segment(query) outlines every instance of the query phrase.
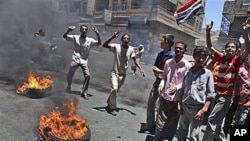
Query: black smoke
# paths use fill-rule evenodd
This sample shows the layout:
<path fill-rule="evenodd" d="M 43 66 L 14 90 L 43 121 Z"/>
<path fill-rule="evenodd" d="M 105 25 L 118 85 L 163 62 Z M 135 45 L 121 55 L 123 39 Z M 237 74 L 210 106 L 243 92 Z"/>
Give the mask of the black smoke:
<path fill-rule="evenodd" d="M 56 80 L 60 78 L 60 73 L 48 72 L 43 72 L 38 69 L 39 66 L 35 65 L 30 58 L 31 54 L 37 50 L 36 46 L 34 46 L 34 33 L 39 31 L 39 29 L 45 29 L 46 33 L 46 39 L 50 42 L 56 39 L 56 43 L 60 46 L 59 51 L 64 47 L 61 46 L 68 46 L 68 44 L 63 42 L 61 38 L 63 33 L 71 22 L 66 16 L 59 12 L 57 5 L 54 0 L 0 0 L 0 33 L 0 79 L 6 79 L 11 80 L 16 87 L 22 85 L 27 79 L 29 73 L 32 72 L 38 75 L 52 75 L 53 81 L 63 82 Z M 64 84 L 56 84 L 53 88 L 56 94 L 62 88 Z M 35 59 L 43 59 L 43 55 L 38 53 L 32 55 L 38 57 Z M 56 99 L 55 103 L 59 101 L 63 101 L 60 104 L 65 101 L 65 97 L 61 97 Z"/>

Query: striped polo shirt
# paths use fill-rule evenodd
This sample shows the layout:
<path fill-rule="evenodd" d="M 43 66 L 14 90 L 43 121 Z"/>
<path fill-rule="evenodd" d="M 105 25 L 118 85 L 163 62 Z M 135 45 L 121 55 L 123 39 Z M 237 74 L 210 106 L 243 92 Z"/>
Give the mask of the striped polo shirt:
<path fill-rule="evenodd" d="M 220 63 L 220 66 L 217 78 L 217 83 L 215 83 L 215 90 L 220 94 L 226 96 L 235 96 L 235 92 L 234 87 L 236 79 L 237 73 L 238 75 L 239 69 L 240 67 L 243 62 L 242 61 L 241 56 L 238 55 L 231 58 L 227 59 L 224 54 L 217 51 L 214 55 L 214 59 Z"/>

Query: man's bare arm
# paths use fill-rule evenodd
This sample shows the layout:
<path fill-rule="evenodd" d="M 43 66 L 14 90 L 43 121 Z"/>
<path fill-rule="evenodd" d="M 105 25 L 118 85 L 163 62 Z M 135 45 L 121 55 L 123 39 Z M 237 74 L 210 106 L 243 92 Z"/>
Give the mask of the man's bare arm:
<path fill-rule="evenodd" d="M 67 36 L 69 32 L 73 31 L 75 27 L 73 26 L 69 26 L 71 27 L 68 27 L 67 31 L 63 34 L 63 39 L 64 37 L 67 41 Z"/>
<path fill-rule="evenodd" d="M 217 50 L 212 46 L 211 37 L 210 33 L 213 26 L 213 21 L 211 21 L 211 23 L 206 26 L 206 38 L 207 46 L 209 50 L 212 54 L 213 56 L 214 54 Z"/>
<path fill-rule="evenodd" d="M 103 47 L 106 48 L 110 48 L 110 44 L 109 46 L 110 41 L 117 37 L 118 37 L 120 32 L 119 31 L 115 31 L 117 32 L 114 32 L 112 36 L 103 43 Z"/>
<path fill-rule="evenodd" d="M 133 60 L 136 65 L 139 69 L 143 77 L 147 76 L 146 75 L 139 62 L 139 59 L 134 57 L 133 56 Z"/>
<path fill-rule="evenodd" d="M 92 27 L 92 30 L 96 33 L 98 42 L 97 45 L 101 45 L 101 39 L 100 38 L 98 29 L 96 27 Z"/>

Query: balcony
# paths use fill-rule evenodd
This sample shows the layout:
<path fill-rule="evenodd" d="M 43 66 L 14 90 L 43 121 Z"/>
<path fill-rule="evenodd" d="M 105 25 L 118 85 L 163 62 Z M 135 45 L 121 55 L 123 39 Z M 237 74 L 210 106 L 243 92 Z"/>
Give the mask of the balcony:
<path fill-rule="evenodd" d="M 124 10 L 120 10 L 119 11 L 120 7 L 117 7 L 117 10 L 107 10 L 110 12 L 110 16 L 112 17 L 111 23 L 112 25 L 112 21 L 117 21 L 116 19 L 120 17 L 128 17 L 128 21 L 130 18 L 137 17 L 146 17 L 144 18 L 148 21 L 159 22 L 163 24 L 185 33 L 189 33 L 189 35 L 195 37 L 195 38 L 199 38 L 200 34 L 200 31 L 196 30 L 195 30 L 194 26 L 196 26 L 188 22 L 183 23 L 178 26 L 176 22 L 174 17 L 174 13 L 170 11 L 159 5 L 153 5 L 155 6 L 149 5 L 151 6 L 142 6 L 138 7 L 132 6 L 131 8 L 127 7 L 128 8 Z M 103 15 L 103 11 L 95 11 L 95 14 Z"/>

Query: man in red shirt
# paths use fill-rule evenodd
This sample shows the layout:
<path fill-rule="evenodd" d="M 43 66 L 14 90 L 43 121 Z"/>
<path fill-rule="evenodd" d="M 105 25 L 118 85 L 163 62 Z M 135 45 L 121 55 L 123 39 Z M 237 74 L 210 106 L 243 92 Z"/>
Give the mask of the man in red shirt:
<path fill-rule="evenodd" d="M 245 41 L 246 48 L 243 52 L 238 55 L 239 44 L 235 42 L 228 42 L 225 47 L 225 53 L 221 53 L 212 46 L 210 32 L 213 25 L 213 23 L 207 25 L 206 30 L 207 47 L 214 56 L 215 61 L 219 62 L 220 63 L 220 67 L 218 71 L 218 74 L 215 86 L 215 90 L 217 94 L 214 107 L 209 116 L 208 119 L 207 127 L 203 137 L 203 141 L 222 140 L 226 140 L 226 137 L 222 128 L 223 119 L 224 119 L 232 103 L 235 96 L 235 91 L 234 87 L 237 74 L 241 65 L 248 55 L 250 51 L 249 42 L 248 32 L 250 25 L 250 18 L 248 18 L 242 25 L 242 31 L 243 31 L 242 35 L 246 42 Z"/>

